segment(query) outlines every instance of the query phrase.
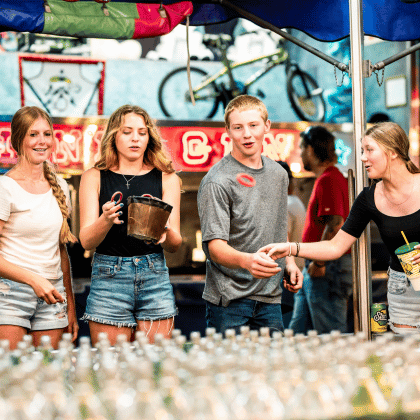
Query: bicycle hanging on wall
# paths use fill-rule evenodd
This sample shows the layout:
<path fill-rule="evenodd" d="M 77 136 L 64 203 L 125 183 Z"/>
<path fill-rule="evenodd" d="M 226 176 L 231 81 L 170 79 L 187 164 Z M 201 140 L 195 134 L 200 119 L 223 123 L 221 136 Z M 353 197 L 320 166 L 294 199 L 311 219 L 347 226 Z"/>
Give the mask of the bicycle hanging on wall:
<path fill-rule="evenodd" d="M 193 106 L 188 86 L 187 67 L 177 68 L 166 75 L 159 86 L 158 95 L 159 104 L 165 116 L 187 121 L 197 115 L 204 119 L 210 119 L 215 115 L 220 104 L 225 107 L 230 100 L 239 94 L 248 94 L 250 86 L 279 64 L 285 64 L 286 74 L 286 85 L 287 95 L 291 105 L 297 116 L 302 120 L 316 122 L 324 121 L 325 114 L 325 102 L 322 95 L 323 91 L 312 76 L 300 69 L 297 63 L 291 61 L 288 53 L 284 46 L 284 38 L 279 41 L 278 49 L 273 53 L 257 57 L 253 59 L 239 62 L 231 62 L 227 57 L 227 49 L 231 43 L 230 35 L 214 35 L 206 34 L 203 38 L 203 44 L 220 56 L 224 67 L 212 76 L 199 67 L 190 67 L 190 73 L 195 104 Z M 237 81 L 233 75 L 233 69 L 260 62 L 265 65 L 253 74 L 244 82 Z M 257 89 L 256 96 L 265 97 L 263 92 Z M 228 86 L 222 78 L 227 75 L 229 81 Z"/>

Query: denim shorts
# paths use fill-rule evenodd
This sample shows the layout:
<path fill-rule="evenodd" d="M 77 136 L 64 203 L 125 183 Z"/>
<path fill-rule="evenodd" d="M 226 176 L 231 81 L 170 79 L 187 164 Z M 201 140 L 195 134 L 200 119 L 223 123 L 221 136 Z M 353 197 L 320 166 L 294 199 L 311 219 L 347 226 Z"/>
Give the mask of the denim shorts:
<path fill-rule="evenodd" d="M 58 279 L 49 280 L 62 296 L 66 300 L 62 303 L 48 304 L 42 299 L 37 297 L 33 289 L 29 285 L 6 279 L 0 277 L 0 325 L 13 325 L 23 327 L 30 331 L 60 329 L 68 326 L 67 306 L 66 295 L 62 277 Z"/>
<path fill-rule="evenodd" d="M 415 333 L 419 332 L 420 324 L 420 291 L 415 291 L 412 286 L 405 273 L 395 271 L 390 268 L 388 270 L 388 278 L 387 295 L 388 303 L 389 323 L 392 330 L 397 333 L 402 334 Z M 393 324 L 407 325 L 418 328 L 406 328 L 396 327 Z"/>
<path fill-rule="evenodd" d="M 137 327 L 137 321 L 146 320 L 155 320 L 172 318 L 177 312 L 173 290 L 169 277 L 169 273 L 163 253 L 132 257 L 121 257 L 104 255 L 95 253 L 93 259 L 90 292 L 87 299 L 86 311 L 82 319 L 120 327 Z"/>

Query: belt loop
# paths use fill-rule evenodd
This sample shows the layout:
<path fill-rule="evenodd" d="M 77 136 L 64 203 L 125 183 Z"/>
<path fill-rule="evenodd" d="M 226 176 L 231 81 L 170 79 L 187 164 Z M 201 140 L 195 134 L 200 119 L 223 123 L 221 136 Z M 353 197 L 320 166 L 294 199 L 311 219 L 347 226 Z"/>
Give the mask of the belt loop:
<path fill-rule="evenodd" d="M 118 258 L 117 261 L 116 268 L 119 272 L 121 269 L 122 261 L 122 257 L 116 257 Z"/>

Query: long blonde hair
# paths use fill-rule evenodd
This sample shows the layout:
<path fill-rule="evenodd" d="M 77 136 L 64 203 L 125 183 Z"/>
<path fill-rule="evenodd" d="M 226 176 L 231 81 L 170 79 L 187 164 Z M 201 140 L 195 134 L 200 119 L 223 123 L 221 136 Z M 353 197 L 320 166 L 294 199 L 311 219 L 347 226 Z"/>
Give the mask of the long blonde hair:
<path fill-rule="evenodd" d="M 403 129 L 397 124 L 393 122 L 381 122 L 367 129 L 364 136 L 369 137 L 376 141 L 384 149 L 386 153 L 394 152 L 404 161 L 408 171 L 413 174 L 420 173 L 420 169 L 412 162 L 409 153 L 409 148 L 410 146 L 408 137 Z"/>
<path fill-rule="evenodd" d="M 94 167 L 100 170 L 107 170 L 118 166 L 119 161 L 117 149 L 115 143 L 115 138 L 116 134 L 120 129 L 124 121 L 125 114 L 133 113 L 143 118 L 149 133 L 149 141 L 143 159 L 144 163 L 154 167 L 165 173 L 171 173 L 175 172 L 171 162 L 168 158 L 163 150 L 162 141 L 156 125 L 147 112 L 139 106 L 131 105 L 125 105 L 120 107 L 111 114 L 101 140 L 100 157 Z"/>
<path fill-rule="evenodd" d="M 25 137 L 29 129 L 38 118 L 44 119 L 48 124 L 53 134 L 53 126 L 50 116 L 43 110 L 34 106 L 27 106 L 22 108 L 15 113 L 11 122 L 11 143 L 20 158 L 26 158 L 22 150 L 22 145 Z M 67 220 L 69 216 L 69 210 L 66 203 L 66 197 L 58 181 L 57 176 L 52 165 L 46 161 L 43 164 L 44 175 L 49 184 L 56 199 L 62 214 L 63 220 L 60 232 L 60 243 L 76 242 L 77 238 L 71 233 Z"/>

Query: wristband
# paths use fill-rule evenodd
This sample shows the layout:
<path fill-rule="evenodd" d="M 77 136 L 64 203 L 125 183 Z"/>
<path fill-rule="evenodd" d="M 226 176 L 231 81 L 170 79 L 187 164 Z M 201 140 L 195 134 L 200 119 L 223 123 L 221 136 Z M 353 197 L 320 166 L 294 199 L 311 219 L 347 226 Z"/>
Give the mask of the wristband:
<path fill-rule="evenodd" d="M 296 242 L 296 249 L 297 247 L 296 255 L 294 256 L 298 257 L 300 249 L 300 243 L 298 242 Z"/>
<path fill-rule="evenodd" d="M 290 242 L 289 243 L 289 252 L 288 257 L 291 257 L 292 253 L 292 246 Z"/>
<path fill-rule="evenodd" d="M 324 264 L 319 264 L 318 262 L 314 261 L 313 260 L 314 265 L 319 268 L 321 268 L 325 266 L 325 262 Z"/>

